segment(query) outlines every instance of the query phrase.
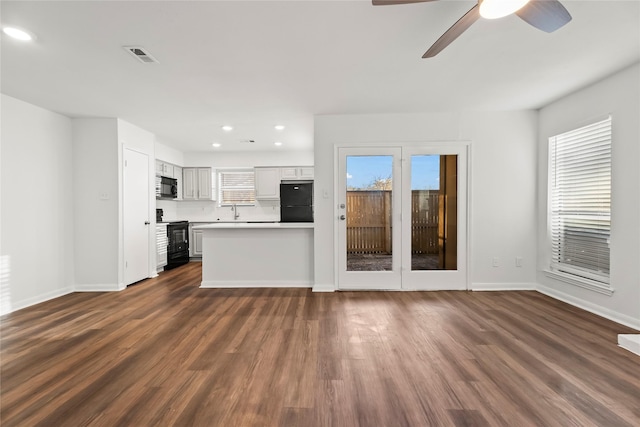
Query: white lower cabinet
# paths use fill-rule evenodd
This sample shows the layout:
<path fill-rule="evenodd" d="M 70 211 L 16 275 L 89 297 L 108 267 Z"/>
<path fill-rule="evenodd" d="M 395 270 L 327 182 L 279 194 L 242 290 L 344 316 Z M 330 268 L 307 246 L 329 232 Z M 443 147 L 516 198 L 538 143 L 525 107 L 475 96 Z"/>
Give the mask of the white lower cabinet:
<path fill-rule="evenodd" d="M 202 257 L 203 250 L 202 249 L 202 230 L 194 230 L 193 227 L 194 225 L 198 225 L 197 223 L 189 225 L 190 236 L 189 252 L 190 250 L 190 257 Z"/>
<path fill-rule="evenodd" d="M 167 251 L 168 247 L 167 224 L 156 224 L 156 235 L 157 263 L 156 267 L 157 271 L 162 271 L 164 266 L 167 265 L 168 259 L 168 253 Z"/>
<path fill-rule="evenodd" d="M 203 252 L 202 247 L 203 247 L 202 242 L 202 238 L 203 234 L 202 230 L 193 230 L 193 255 L 197 257 L 202 257 Z"/>

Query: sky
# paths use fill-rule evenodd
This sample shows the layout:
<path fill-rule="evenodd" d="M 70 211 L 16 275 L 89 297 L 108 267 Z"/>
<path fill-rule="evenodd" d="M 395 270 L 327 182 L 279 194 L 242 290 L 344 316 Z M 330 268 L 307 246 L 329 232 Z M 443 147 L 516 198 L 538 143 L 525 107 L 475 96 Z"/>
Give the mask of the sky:
<path fill-rule="evenodd" d="M 359 188 L 366 187 L 377 179 L 390 177 L 392 174 L 392 156 L 347 156 L 347 186 Z M 439 155 L 414 155 L 411 159 L 411 190 L 439 189 Z"/>

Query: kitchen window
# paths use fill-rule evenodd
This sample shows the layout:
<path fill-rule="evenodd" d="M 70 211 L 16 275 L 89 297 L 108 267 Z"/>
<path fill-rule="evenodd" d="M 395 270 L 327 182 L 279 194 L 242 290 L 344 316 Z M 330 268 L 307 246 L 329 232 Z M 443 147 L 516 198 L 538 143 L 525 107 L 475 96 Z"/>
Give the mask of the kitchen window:
<path fill-rule="evenodd" d="M 254 169 L 218 169 L 217 175 L 218 181 L 218 194 L 219 206 L 242 205 L 255 205 Z"/>
<path fill-rule="evenodd" d="M 612 134 L 611 116 L 601 121 L 551 137 L 549 141 L 549 222 L 551 247 L 550 276 L 560 280 L 606 294 L 611 294 L 612 290 L 609 284 L 610 259 L 611 197 L 611 146 Z"/>

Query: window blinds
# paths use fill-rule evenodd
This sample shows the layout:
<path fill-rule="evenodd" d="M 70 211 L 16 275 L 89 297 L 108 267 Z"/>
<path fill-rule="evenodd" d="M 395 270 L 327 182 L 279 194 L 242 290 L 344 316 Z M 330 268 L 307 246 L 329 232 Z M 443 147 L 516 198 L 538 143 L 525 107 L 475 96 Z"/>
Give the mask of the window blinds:
<path fill-rule="evenodd" d="M 611 186 L 611 116 L 602 121 L 568 132 L 550 138 L 550 222 L 552 251 L 551 258 L 551 269 L 602 282 L 608 284 L 610 253 L 609 249 L 610 229 Z"/>
<path fill-rule="evenodd" d="M 243 204 L 253 204 L 255 201 L 254 170 L 234 170 L 232 171 L 219 171 L 219 197 L 220 205 Z"/>

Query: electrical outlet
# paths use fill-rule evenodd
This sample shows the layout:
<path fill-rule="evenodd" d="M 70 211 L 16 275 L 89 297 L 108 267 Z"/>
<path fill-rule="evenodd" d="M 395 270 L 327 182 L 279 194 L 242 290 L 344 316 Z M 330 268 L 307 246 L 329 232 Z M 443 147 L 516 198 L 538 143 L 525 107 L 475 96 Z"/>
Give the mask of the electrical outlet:
<path fill-rule="evenodd" d="M 523 258 L 519 256 L 515 258 L 515 263 L 516 267 L 522 267 L 522 264 Z"/>
<path fill-rule="evenodd" d="M 493 257 L 492 263 L 493 267 L 499 267 L 499 258 L 497 257 Z"/>

